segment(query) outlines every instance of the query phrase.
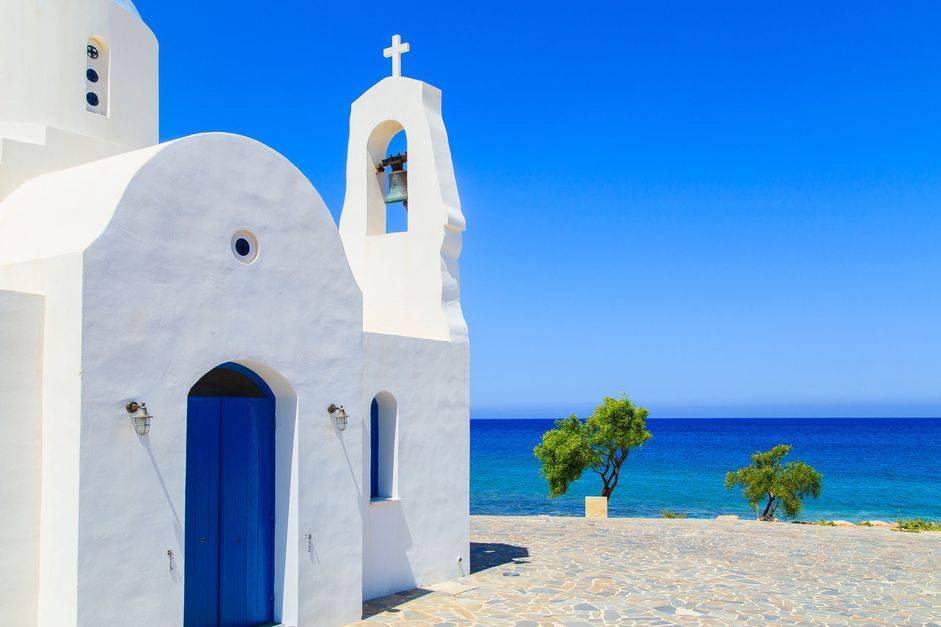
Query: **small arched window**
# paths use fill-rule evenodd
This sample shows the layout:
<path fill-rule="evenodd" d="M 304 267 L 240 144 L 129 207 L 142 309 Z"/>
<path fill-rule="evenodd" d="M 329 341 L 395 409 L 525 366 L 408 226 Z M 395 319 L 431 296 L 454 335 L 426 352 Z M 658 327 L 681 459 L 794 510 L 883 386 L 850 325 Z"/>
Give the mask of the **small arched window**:
<path fill-rule="evenodd" d="M 372 499 L 389 499 L 398 497 L 397 474 L 397 404 L 395 399 L 389 392 L 381 392 L 371 402 L 370 439 L 370 495 Z"/>
<path fill-rule="evenodd" d="M 109 48 L 101 37 L 90 37 L 87 41 L 85 53 L 86 57 L 85 82 L 85 96 L 86 110 L 104 116 L 108 116 L 109 77 L 110 71 Z"/>

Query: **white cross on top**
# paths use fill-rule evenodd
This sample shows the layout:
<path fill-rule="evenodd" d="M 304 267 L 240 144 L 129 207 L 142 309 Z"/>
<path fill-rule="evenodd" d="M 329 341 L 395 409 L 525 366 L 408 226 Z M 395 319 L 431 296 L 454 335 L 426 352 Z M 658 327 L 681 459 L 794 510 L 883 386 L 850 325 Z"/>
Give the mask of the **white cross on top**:
<path fill-rule="evenodd" d="M 392 59 L 392 77 L 401 77 L 401 55 L 410 51 L 410 43 L 401 43 L 401 36 L 397 34 L 392 37 L 392 45 L 383 51 L 384 57 Z"/>

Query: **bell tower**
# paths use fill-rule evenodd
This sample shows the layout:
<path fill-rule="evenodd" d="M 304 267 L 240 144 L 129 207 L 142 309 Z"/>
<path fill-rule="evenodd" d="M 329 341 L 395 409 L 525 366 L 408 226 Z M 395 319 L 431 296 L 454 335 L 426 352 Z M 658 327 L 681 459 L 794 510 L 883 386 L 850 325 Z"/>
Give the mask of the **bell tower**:
<path fill-rule="evenodd" d="M 380 81 L 352 104 L 347 166 L 347 188 L 339 229 L 351 268 L 363 293 L 364 328 L 366 332 L 457 342 L 467 342 L 467 328 L 461 308 L 459 263 L 462 235 L 465 225 L 453 169 L 446 130 L 441 113 L 441 90 L 420 81 L 401 76 L 401 55 L 410 49 L 397 34 L 384 55 L 392 59 L 393 75 Z M 401 232 L 388 232 L 387 205 L 402 201 L 407 211 L 407 229 Z M 386 156 L 392 138 L 404 130 L 408 148 L 402 153 Z"/>
<path fill-rule="evenodd" d="M 0 23 L 0 142 L 0 201 L 25 181 L 42 174 L 151 145 L 158 142 L 158 43 L 130 0 L 15 0 L 4 3 Z"/>

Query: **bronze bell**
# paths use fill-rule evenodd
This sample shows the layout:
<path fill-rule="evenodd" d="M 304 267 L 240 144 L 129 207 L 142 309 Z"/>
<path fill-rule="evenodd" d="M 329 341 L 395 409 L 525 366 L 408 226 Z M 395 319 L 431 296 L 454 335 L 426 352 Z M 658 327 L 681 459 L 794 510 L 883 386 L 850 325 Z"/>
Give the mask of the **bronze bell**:
<path fill-rule="evenodd" d="M 408 196 L 407 189 L 407 172 L 404 167 L 407 160 L 407 152 L 385 158 L 376 168 L 377 173 L 383 173 L 387 167 L 389 168 L 388 185 L 388 190 L 385 199 L 385 204 L 391 204 L 401 202 L 407 207 Z"/>
<path fill-rule="evenodd" d="M 407 191 L 407 171 L 403 169 L 399 170 L 392 169 L 389 173 L 389 178 L 388 192 L 385 198 L 385 203 L 389 204 L 401 202 L 407 205 L 408 196 Z"/>

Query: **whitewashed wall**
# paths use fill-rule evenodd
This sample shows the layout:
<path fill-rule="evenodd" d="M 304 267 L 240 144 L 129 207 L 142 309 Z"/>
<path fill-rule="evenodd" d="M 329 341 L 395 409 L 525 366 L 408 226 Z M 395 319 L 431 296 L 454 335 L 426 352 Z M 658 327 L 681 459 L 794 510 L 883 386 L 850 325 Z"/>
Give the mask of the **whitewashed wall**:
<path fill-rule="evenodd" d="M 469 571 L 469 393 L 468 344 L 367 333 L 364 342 L 364 384 L 363 388 L 364 444 L 363 474 L 367 483 L 363 502 L 368 514 L 365 532 L 364 595 L 366 599 L 466 575 Z M 395 397 L 398 409 L 397 428 L 397 499 L 373 501 L 369 499 L 369 407 L 378 392 L 388 392 Z"/>
<path fill-rule="evenodd" d="M 0 123 L 0 201 L 6 197 L 24 182 L 43 174 L 123 153 L 129 151 L 128 147 L 103 140 L 60 130 L 53 127 L 32 125 L 16 125 Z"/>
<path fill-rule="evenodd" d="M 41 219 L 46 228 L 24 232 L 6 227 L 10 213 L 6 202 L 0 208 L 0 289 L 44 295 L 43 361 L 42 366 L 42 452 L 39 537 L 39 576 L 38 625 L 75 624 L 76 593 L 76 548 L 78 509 L 78 453 L 80 429 L 81 255 L 64 249 L 47 259 L 18 258 L 16 253 L 26 253 L 31 241 L 41 240 L 55 220 Z M 46 237 L 47 241 L 59 242 L 55 237 Z M 19 262 L 7 265 L 13 259 Z"/>
<path fill-rule="evenodd" d="M 380 392 L 392 394 L 397 404 L 395 499 L 370 500 L 368 486 L 363 501 L 366 511 L 363 595 L 370 598 L 467 574 L 468 565 L 469 408 L 468 334 L 460 303 L 459 259 L 465 222 L 455 180 L 446 130 L 441 113 L 441 91 L 425 83 L 402 77 L 386 77 L 363 94 L 351 107 L 346 196 L 339 229 L 354 274 L 363 292 L 365 342 L 363 412 L 365 425 L 363 475 L 367 484 L 370 477 L 368 418 L 372 399 Z M 376 166 L 384 157 L 391 139 L 404 129 L 408 154 L 408 228 L 404 233 L 385 232 L 384 174 L 376 175 Z"/>
<path fill-rule="evenodd" d="M 254 141 L 228 134 L 197 136 L 45 176 L 26 184 L 0 205 L 0 227 L 0 267 L 0 288 L 38 287 L 47 297 L 46 362 L 66 364 L 62 377 L 51 401 L 44 405 L 44 423 L 57 425 L 44 431 L 44 477 L 57 495 L 47 506 L 57 527 L 46 526 L 46 486 L 44 482 L 39 624 L 47 625 L 172 625 L 182 623 L 186 396 L 193 383 L 213 366 L 229 360 L 243 362 L 265 378 L 277 395 L 277 617 L 286 624 L 337 624 L 358 619 L 361 611 L 362 554 L 362 421 L 354 418 L 346 432 L 339 434 L 324 409 L 329 403 L 357 404 L 362 397 L 362 302 L 330 215 L 310 183 L 281 156 Z M 250 266 L 237 261 L 229 248 L 232 233 L 247 228 L 259 237 L 260 257 Z M 122 407 L 132 398 L 144 401 L 155 417 L 150 435 L 139 439 Z M 44 267 L 62 261 L 61 271 Z M 176 556 L 172 570 L 167 550 Z"/>
<path fill-rule="evenodd" d="M 158 141 L 158 43 L 152 32 L 137 15 L 109 0 L 4 0 L 0 5 L 0 67 L 0 201 L 24 182 L 38 175 L 154 144 Z M 110 51 L 110 70 L 108 80 L 108 116 L 87 112 L 85 97 L 86 41 L 93 36 L 105 40 Z"/>
<path fill-rule="evenodd" d="M 441 91 L 431 85 L 409 78 L 387 77 L 372 87 L 352 104 L 347 169 L 347 190 L 340 222 L 340 231 L 350 264 L 364 295 L 364 331 L 441 340 L 466 341 L 467 330 L 460 303 L 459 259 L 465 225 L 452 166 L 447 134 L 441 114 Z M 382 175 L 377 176 L 375 166 L 381 161 L 392 138 L 403 128 L 407 136 L 408 162 L 408 231 L 385 234 L 385 208 Z"/>
<path fill-rule="evenodd" d="M 0 623 L 8 625 L 34 625 L 37 619 L 39 571 L 39 540 L 42 437 L 42 376 L 44 300 L 42 296 L 9 291 L 0 291 L 0 474 L 6 478 L 0 485 L 0 501 L 3 513 L 0 517 Z"/>
<path fill-rule="evenodd" d="M 0 8 L 0 75 L 4 94 L 0 101 L 0 122 L 44 125 L 134 148 L 155 144 L 157 140 L 158 110 L 158 69 L 157 40 L 145 23 L 136 15 L 109 0 L 4 0 Z M 86 112 L 85 94 L 86 42 L 90 36 L 102 37 L 110 49 L 110 115 L 104 116 Z"/>

